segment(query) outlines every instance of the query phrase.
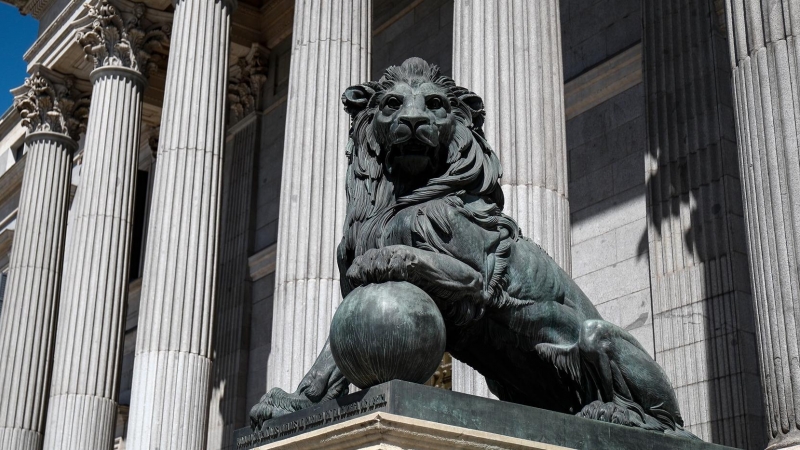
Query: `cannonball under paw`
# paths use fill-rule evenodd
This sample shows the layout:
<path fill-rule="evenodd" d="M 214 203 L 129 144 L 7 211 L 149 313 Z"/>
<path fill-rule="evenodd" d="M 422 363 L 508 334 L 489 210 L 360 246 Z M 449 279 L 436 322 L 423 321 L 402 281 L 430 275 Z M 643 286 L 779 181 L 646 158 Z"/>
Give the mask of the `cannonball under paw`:
<path fill-rule="evenodd" d="M 359 287 L 350 293 L 339 307 L 332 320 L 330 336 L 330 346 L 336 364 L 349 381 L 363 389 L 395 379 L 418 383 L 424 383 L 432 376 L 441 361 L 446 346 L 446 329 L 441 313 L 429 295 L 415 285 L 405 282 L 389 282 Z"/>

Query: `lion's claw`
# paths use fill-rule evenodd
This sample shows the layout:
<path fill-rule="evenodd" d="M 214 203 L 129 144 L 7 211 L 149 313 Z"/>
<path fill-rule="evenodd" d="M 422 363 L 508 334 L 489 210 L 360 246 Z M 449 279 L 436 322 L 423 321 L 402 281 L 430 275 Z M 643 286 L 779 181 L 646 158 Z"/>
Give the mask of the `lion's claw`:
<path fill-rule="evenodd" d="M 411 281 L 419 259 L 413 249 L 402 245 L 394 245 L 375 249 L 371 249 L 355 259 L 346 273 L 348 280 L 355 287 L 372 283 L 380 283 L 390 281 Z"/>
<path fill-rule="evenodd" d="M 288 393 L 278 388 L 274 388 L 260 398 L 259 402 L 251 408 L 250 415 L 251 429 L 258 430 L 263 426 L 263 423 L 271 419 L 285 415 L 295 411 L 292 406 L 297 404 L 310 402 L 303 394 Z"/>

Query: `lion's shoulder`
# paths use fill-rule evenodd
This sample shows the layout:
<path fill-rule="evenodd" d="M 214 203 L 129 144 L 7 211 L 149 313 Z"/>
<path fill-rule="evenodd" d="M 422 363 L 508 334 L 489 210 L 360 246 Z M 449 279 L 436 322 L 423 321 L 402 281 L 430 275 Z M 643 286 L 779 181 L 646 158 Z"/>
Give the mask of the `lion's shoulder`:
<path fill-rule="evenodd" d="M 470 205 L 475 199 L 452 195 L 409 206 L 400 210 L 389 222 L 384 232 L 383 245 L 394 245 L 399 244 L 450 255 L 477 269 L 485 264 L 487 254 L 496 246 L 502 234 L 496 227 L 485 227 L 475 216 Z"/>

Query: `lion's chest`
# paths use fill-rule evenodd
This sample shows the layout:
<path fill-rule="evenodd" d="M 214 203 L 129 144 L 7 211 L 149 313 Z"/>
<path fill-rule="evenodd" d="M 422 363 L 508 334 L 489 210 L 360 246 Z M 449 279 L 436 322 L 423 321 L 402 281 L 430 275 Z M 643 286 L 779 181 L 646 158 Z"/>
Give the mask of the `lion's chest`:
<path fill-rule="evenodd" d="M 453 205 L 440 199 L 403 209 L 390 220 L 383 233 L 383 245 L 405 245 L 451 255 L 484 274 L 487 255 L 495 249 L 501 233 L 494 230 L 487 230 L 470 219 L 463 206 Z"/>

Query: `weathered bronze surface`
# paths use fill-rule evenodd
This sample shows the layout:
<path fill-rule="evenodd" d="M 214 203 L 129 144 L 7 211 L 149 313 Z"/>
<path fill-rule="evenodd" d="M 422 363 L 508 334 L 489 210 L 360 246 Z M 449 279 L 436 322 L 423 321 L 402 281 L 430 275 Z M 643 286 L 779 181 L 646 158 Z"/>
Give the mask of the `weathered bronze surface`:
<path fill-rule="evenodd" d="M 350 382 L 363 389 L 393 380 L 402 380 L 421 384 L 430 379 L 440 364 L 446 345 L 446 329 L 442 316 L 432 298 L 418 287 L 408 282 L 387 282 L 361 286 L 351 292 L 337 310 L 331 323 L 330 346 L 336 364 Z"/>
<path fill-rule="evenodd" d="M 502 400 L 685 437 L 695 437 L 685 431 L 674 392 L 662 369 L 629 332 L 603 320 L 591 302 L 569 276 L 534 242 L 524 237 L 514 220 L 502 213 L 504 200 L 500 185 L 501 165 L 483 135 L 484 112 L 482 99 L 419 58 L 388 68 L 381 80 L 351 87 L 342 95 L 346 111 L 352 116 L 351 138 L 346 149 L 349 162 L 346 186 L 348 206 L 343 240 L 338 249 L 342 293 L 345 298 L 358 286 L 391 282 L 408 282 L 420 288 L 432 298 L 443 315 L 447 333 L 447 351 L 485 376 L 492 392 Z M 252 426 L 258 429 L 264 421 L 346 394 L 349 382 L 336 365 L 328 343 L 294 394 L 273 388 L 251 411 Z"/>

